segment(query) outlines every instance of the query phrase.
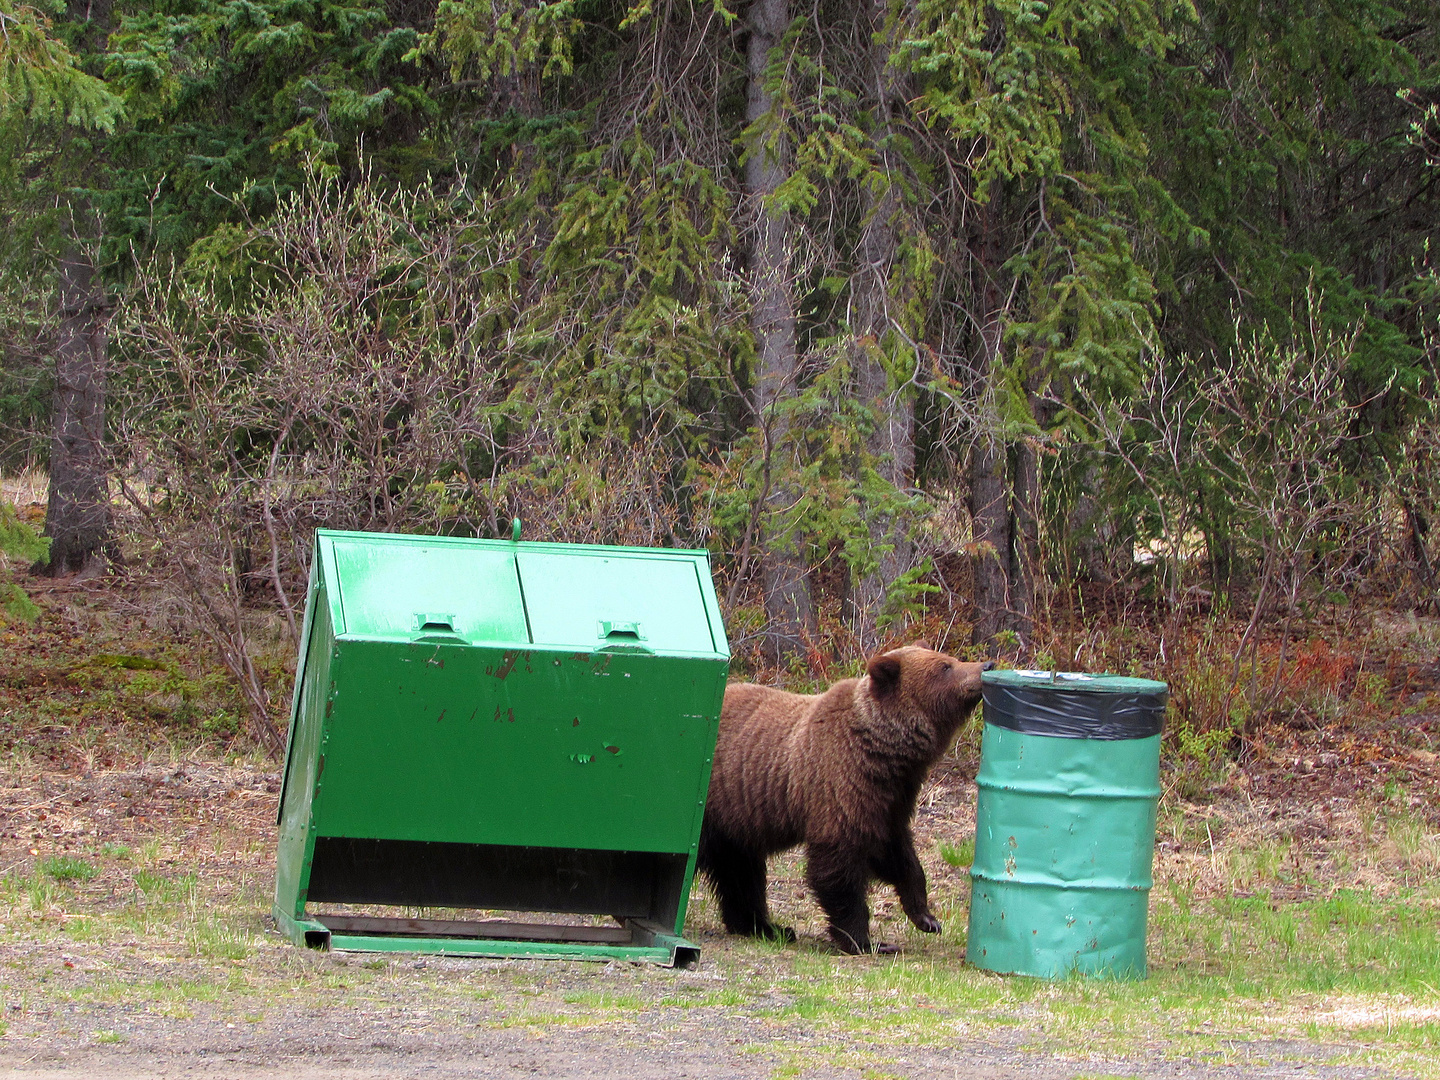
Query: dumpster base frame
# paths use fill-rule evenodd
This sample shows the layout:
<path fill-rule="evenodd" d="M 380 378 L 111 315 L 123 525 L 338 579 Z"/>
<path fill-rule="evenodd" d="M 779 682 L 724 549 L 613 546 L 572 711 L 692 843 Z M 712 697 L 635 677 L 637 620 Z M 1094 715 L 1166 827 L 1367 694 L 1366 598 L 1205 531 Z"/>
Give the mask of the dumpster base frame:
<path fill-rule="evenodd" d="M 700 947 L 648 919 L 626 918 L 616 927 L 588 927 L 503 921 L 472 922 L 335 915 L 292 916 L 277 906 L 272 912 L 280 932 L 296 944 L 323 951 L 407 953 L 481 957 L 645 962 L 681 969 L 698 968 Z"/>

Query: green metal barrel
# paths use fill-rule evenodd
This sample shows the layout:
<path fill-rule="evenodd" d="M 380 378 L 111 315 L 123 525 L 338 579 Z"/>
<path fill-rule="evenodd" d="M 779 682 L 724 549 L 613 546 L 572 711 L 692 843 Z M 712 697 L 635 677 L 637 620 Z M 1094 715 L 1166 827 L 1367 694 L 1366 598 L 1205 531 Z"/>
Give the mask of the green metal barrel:
<path fill-rule="evenodd" d="M 967 954 L 970 963 L 989 970 L 1051 978 L 1074 974 L 1118 978 L 1144 978 L 1146 930 L 1159 782 L 1159 745 L 1167 698 L 1165 683 L 1132 678 L 1029 671 L 990 671 L 983 676 L 984 719 Z"/>

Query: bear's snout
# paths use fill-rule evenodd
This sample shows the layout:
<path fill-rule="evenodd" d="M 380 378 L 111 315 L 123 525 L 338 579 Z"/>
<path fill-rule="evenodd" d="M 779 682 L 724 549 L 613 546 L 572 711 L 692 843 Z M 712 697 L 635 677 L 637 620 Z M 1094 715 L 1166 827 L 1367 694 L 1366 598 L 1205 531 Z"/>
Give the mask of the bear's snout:
<path fill-rule="evenodd" d="M 995 669 L 995 662 L 992 660 L 982 662 L 981 669 L 983 671 L 987 671 Z"/>
<path fill-rule="evenodd" d="M 988 669 L 988 664 L 979 662 L 970 663 L 955 663 L 951 669 L 951 679 L 949 683 L 949 694 L 954 695 L 951 699 L 951 707 L 958 707 L 967 714 L 982 697 L 982 672 Z"/>

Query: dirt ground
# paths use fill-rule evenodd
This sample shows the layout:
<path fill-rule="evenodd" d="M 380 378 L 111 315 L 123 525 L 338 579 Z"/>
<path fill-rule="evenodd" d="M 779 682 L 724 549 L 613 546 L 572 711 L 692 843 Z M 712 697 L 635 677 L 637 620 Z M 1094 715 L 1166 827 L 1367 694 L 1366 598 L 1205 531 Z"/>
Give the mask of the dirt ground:
<path fill-rule="evenodd" d="M 7 1029 L 0 1041 L 0 1075 L 123 1078 L 147 1076 L 260 1077 L 696 1077 L 1147 1076 L 1162 1077 L 1377 1076 L 1394 1074 L 1336 1060 L 1339 1047 L 1324 1040 L 1278 1042 L 1260 1037 L 1229 1043 L 1218 1062 L 1180 1055 L 1164 1044 L 1114 1057 L 1057 1044 L 1023 1022 L 1002 1027 L 954 1017 L 953 1034 L 938 1045 L 899 1044 L 883 1030 L 867 1034 L 810 1025 L 790 989 L 760 990 L 785 962 L 781 951 L 726 937 L 700 889 L 687 930 L 704 951 L 698 971 L 672 971 L 643 965 L 325 954 L 296 948 L 268 929 L 278 772 L 267 766 L 187 760 L 93 773 L 42 771 L 6 778 L 0 788 L 0 871 L 22 870 L 53 855 L 84 854 L 103 868 L 94 879 L 75 885 L 74 911 L 51 912 L 38 927 L 0 926 L 0 969 Z M 1265 794 L 1276 782 L 1257 772 L 1212 803 L 1181 808 L 1157 843 L 1157 881 L 1192 879 L 1203 889 L 1231 887 L 1209 846 L 1222 822 L 1221 844 L 1273 836 L 1306 837 L 1298 857 L 1320 863 L 1352 845 L 1366 823 L 1353 795 L 1298 802 Z M 133 918 L 137 856 L 157 880 L 191 875 L 198 904 L 252 925 L 254 942 L 235 954 L 190 942 L 198 912 L 162 903 L 153 922 L 91 940 L 62 926 L 85 917 Z M 974 788 L 968 763 L 952 758 L 923 792 L 916 832 L 940 909 L 963 912 L 964 875 L 935 855 L 940 841 L 973 833 Z M 798 924 L 801 950 L 826 956 L 818 916 L 792 861 L 779 865 L 771 896 L 780 916 Z M 879 935 L 904 942 L 907 960 L 958 958 L 904 930 L 894 897 L 876 891 Z M 131 857 L 110 862 L 94 852 L 124 849 Z M 844 961 L 877 967 L 896 961 L 878 957 Z"/>
<path fill-rule="evenodd" d="M 85 1076 L 101 1080 L 137 1080 L 154 1077 L 205 1077 L 217 1080 L 391 1080 L 396 1077 L 475 1078 L 548 1077 L 582 1080 L 605 1077 L 643 1079 L 802 1076 L 784 1063 L 794 1048 L 810 1046 L 815 1040 L 802 1031 L 782 1030 L 762 1034 L 785 1047 L 784 1053 L 748 1045 L 739 1053 L 719 1048 L 708 1024 L 665 1025 L 641 1038 L 625 1030 L 545 1039 L 505 1032 L 464 1039 L 422 1034 L 354 1048 L 325 1034 L 301 1029 L 281 1048 L 256 1048 L 219 1039 L 209 1052 L 158 1050 L 117 1056 L 93 1051 L 39 1067 L 7 1068 L 0 1058 L 0 1075 L 36 1080 Z M 1296 1046 L 1254 1048 L 1262 1059 L 1276 1048 L 1292 1056 L 1285 1064 L 1207 1066 L 1158 1058 L 1143 1061 L 1065 1060 L 1014 1048 L 1012 1038 L 941 1049 L 917 1048 L 895 1057 L 875 1048 L 827 1052 L 836 1063 L 804 1068 L 803 1076 L 820 1078 L 965 1077 L 980 1080 L 1098 1080 L 1133 1076 L 1172 1080 L 1287 1077 L 1342 1078 L 1386 1075 L 1380 1072 L 1339 1069 L 1293 1056 Z"/>
<path fill-rule="evenodd" d="M 997 1009 L 990 976 L 975 979 L 985 1007 L 941 1002 L 919 1041 L 890 1023 L 881 1007 L 888 971 L 956 968 L 963 960 L 953 930 L 964 925 L 969 880 L 942 852 L 974 834 L 974 742 L 960 744 L 922 791 L 915 832 L 946 934 L 930 938 L 908 930 L 893 893 L 873 892 L 877 938 L 902 945 L 900 957 L 835 958 L 794 857 L 777 862 L 769 896 L 780 921 L 796 925 L 801 941 L 787 949 L 727 937 L 705 890 L 697 886 L 686 931 L 703 949 L 698 971 L 672 971 L 647 965 L 319 953 L 291 946 L 270 925 L 279 765 L 168 742 L 137 756 L 134 737 L 75 730 L 78 715 L 119 716 L 142 698 L 167 723 L 185 694 L 140 668 L 154 685 L 137 696 L 77 673 L 73 652 L 139 651 L 113 642 L 91 591 L 40 597 L 63 615 L 46 630 L 6 636 L 13 668 L 0 674 L 0 729 L 24 730 L 39 752 L 11 750 L 0 766 L 0 880 L 11 888 L 10 918 L 0 921 L 0 1076 L 278 1078 L 522 1077 L 1057 1077 L 1357 1077 L 1406 1075 L 1344 1037 L 1344 1024 L 1224 1033 L 1207 1042 L 1199 1015 L 1185 1036 L 1086 1039 L 1025 998 Z M 1440 878 L 1440 698 L 1432 669 L 1403 672 L 1406 709 L 1381 716 L 1363 730 L 1321 724 L 1278 730 L 1191 800 L 1170 791 L 1162 803 L 1156 850 L 1156 891 L 1179 886 L 1191 897 L 1242 896 L 1262 885 L 1277 900 L 1357 887 L 1381 895 Z M 838 965 L 863 973 L 854 1017 L 841 1024 L 807 997 L 807 980 L 823 980 Z M 94 876 L 50 883 L 39 869 L 65 857 L 84 861 Z M 1331 1021 L 1348 1003 L 1319 995 L 1304 1007 Z M 1382 805 L 1414 835 L 1377 829 Z M 1440 1005 L 1424 1004 L 1413 1019 L 1440 1021 Z M 1375 1026 L 1360 1004 L 1356 1029 Z"/>

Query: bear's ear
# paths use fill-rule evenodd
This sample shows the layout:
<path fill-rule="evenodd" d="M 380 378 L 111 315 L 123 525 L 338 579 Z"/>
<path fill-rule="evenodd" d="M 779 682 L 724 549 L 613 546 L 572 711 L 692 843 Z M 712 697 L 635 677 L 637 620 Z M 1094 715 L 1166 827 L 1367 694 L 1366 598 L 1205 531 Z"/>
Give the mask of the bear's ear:
<path fill-rule="evenodd" d="M 934 651 L 934 647 L 928 639 L 921 639 L 915 642 L 914 642 L 912 647 Z"/>
<path fill-rule="evenodd" d="M 899 686 L 901 675 L 901 660 L 892 654 L 884 654 L 871 660 L 868 666 L 868 671 L 871 681 L 872 694 L 877 698 L 883 698 L 894 692 Z"/>

